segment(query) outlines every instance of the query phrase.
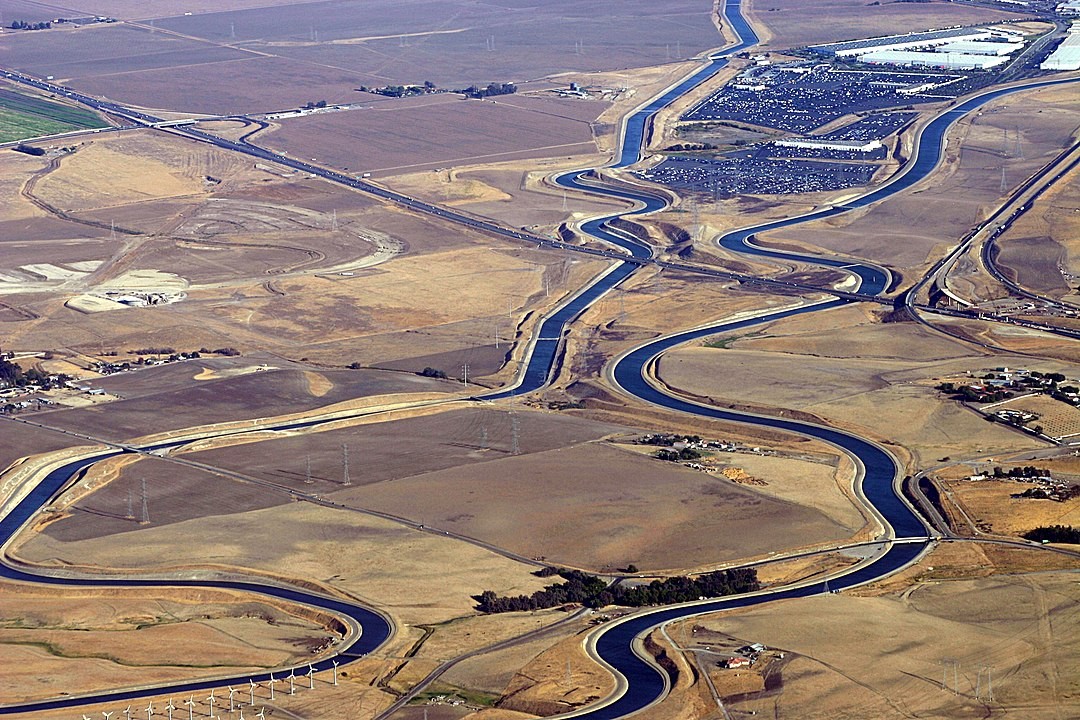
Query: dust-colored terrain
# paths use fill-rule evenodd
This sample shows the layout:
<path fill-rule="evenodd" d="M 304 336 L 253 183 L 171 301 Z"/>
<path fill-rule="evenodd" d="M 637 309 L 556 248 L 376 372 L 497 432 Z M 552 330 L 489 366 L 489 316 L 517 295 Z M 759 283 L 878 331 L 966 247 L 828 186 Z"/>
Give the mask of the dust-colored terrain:
<path fill-rule="evenodd" d="M 746 9 L 755 26 L 763 29 L 762 48 L 779 50 L 817 43 L 840 41 L 960 25 L 995 22 L 1022 16 L 1002 10 L 943 2 L 919 3 L 918 7 L 902 3 L 883 2 L 876 5 L 858 0 L 753 0 Z"/>
<path fill-rule="evenodd" d="M 563 0 L 538 6 L 527 13 L 511 6 L 447 3 L 410 13 L 408 31 L 402 31 L 402 8 L 394 2 L 365 3 L 352 9 L 328 1 L 313 3 L 269 3 L 262 7 L 207 11 L 204 3 L 181 3 L 148 13 L 117 7 L 119 17 L 138 16 L 140 24 L 121 23 L 14 35 L 0 51 L 0 63 L 43 76 L 51 74 L 81 91 L 147 107 L 206 113 L 226 113 L 282 110 L 324 99 L 331 103 L 363 101 L 358 87 L 430 82 L 449 89 L 511 81 L 520 83 L 563 73 L 607 71 L 658 65 L 694 56 L 724 43 L 714 21 L 712 4 L 701 0 L 681 0 L 658 7 L 647 3 L 601 2 L 585 6 Z M 65 46 L 64 58 L 57 58 L 51 49 L 61 36 Z"/>
<path fill-rule="evenodd" d="M 240 673 L 302 662 L 311 657 L 314 649 L 328 646 L 337 636 L 321 623 L 289 613 L 289 608 L 221 591 L 160 591 L 157 598 L 145 591 L 56 589 L 6 583 L 0 623 L 0 653 L 4 654 L 7 682 L 0 700 L 11 703 L 97 689 L 180 681 L 212 674 Z"/>
<path fill-rule="evenodd" d="M 728 683 L 734 673 L 768 673 L 768 680 L 747 696 L 726 699 L 730 712 L 767 713 L 775 717 L 909 717 L 912 712 L 924 717 L 954 717 L 991 712 L 1020 712 L 1029 717 L 1055 717 L 1076 712 L 1076 629 L 1077 583 L 1072 572 L 921 583 L 905 591 L 877 597 L 824 596 L 689 621 L 697 630 L 690 641 L 692 647 L 722 643 L 727 636 L 735 638 L 732 647 L 744 642 L 762 642 L 774 649 L 761 668 L 741 671 L 711 669 L 720 683 Z M 783 652 L 783 661 L 776 661 L 776 652 Z"/>
<path fill-rule="evenodd" d="M 609 694 L 615 680 L 585 654 L 584 633 L 603 618 L 564 608 L 484 617 L 471 596 L 529 594 L 553 582 L 532 574 L 540 561 L 603 571 L 635 564 L 647 571 L 681 572 L 866 536 L 873 530 L 854 500 L 852 463 L 820 442 L 685 417 L 628 402 L 602 378 L 611 357 L 659 334 L 810 301 L 672 272 L 645 268 L 574 321 L 553 387 L 513 405 L 437 404 L 510 381 L 539 318 L 608 265 L 483 235 L 299 173 L 161 131 L 129 130 L 92 136 L 41 158 L 0 154 L 0 339 L 4 349 L 52 350 L 87 377 L 92 359 L 132 360 L 138 348 L 230 348 L 166 366 L 92 379 L 109 394 L 100 404 L 26 414 L 39 423 L 118 441 L 230 422 L 234 438 L 195 442 L 165 458 L 127 454 L 93 467 L 33 521 L 10 548 L 14 558 L 63 573 L 257 577 L 327 589 L 387 612 L 397 629 L 387 646 L 290 697 L 281 690 L 268 715 L 372 718 L 444 661 L 569 619 L 546 634 L 455 665 L 426 695 L 464 698 L 407 706 L 395 720 L 517 720 L 575 709 Z M 152 9 L 75 0 L 74 10 L 140 20 L 2 35 L 0 65 L 51 75 L 85 92 L 179 113 L 283 110 L 319 100 L 362 107 L 278 120 L 253 140 L 475 214 L 550 234 L 618 204 L 560 192 L 544 177 L 561 168 L 600 164 L 623 114 L 693 67 L 687 58 L 723 44 L 709 2 L 502 5 L 293 2 L 173 0 Z M 1076 559 L 1063 553 L 956 542 L 939 546 L 914 567 L 857 592 L 775 604 L 652 633 L 645 646 L 677 671 L 671 698 L 641 714 L 643 720 L 721 716 L 702 679 L 707 674 L 726 698 L 724 712 L 799 717 L 1071 716 L 1076 708 L 1075 575 Z M 823 420 L 884 442 L 911 469 L 1048 450 L 1045 442 L 986 421 L 933 389 L 936 378 L 1015 361 L 913 324 L 881 322 L 884 309 L 865 305 L 802 316 L 676 349 L 660 361 L 655 374 L 677 391 L 723 406 Z M 339 637 L 330 624 L 251 597 L 184 591 L 55 595 L 22 587 L 0 597 L 0 644 L 17 665 L 6 694 L 37 697 L 304 663 Z M 922 186 L 866 212 L 763 237 L 762 242 L 864 256 L 910 273 L 930 263 L 1075 133 L 1076 95 L 1047 90 L 1016 95 L 988 106 L 954 133 L 943 170 Z M 756 0 L 746 6 L 771 49 L 831 39 L 1002 19 L 1007 13 L 953 3 Z M 841 273 L 742 258 L 708 246 L 715 232 L 837 201 L 829 194 L 783 200 L 752 198 L 678 204 L 643 224 L 660 253 L 821 284 L 843 282 Z M 1002 240 L 1002 262 L 1039 291 L 1065 296 L 1074 272 L 1072 190 L 1060 189 Z M 1076 504 L 1008 498 L 1025 484 L 949 482 L 950 497 L 994 532 L 1019 533 L 1035 524 L 1076 523 Z M 1077 375 L 1075 348 L 1031 331 L 944 320 L 961 334 L 1059 358 L 1022 360 L 1034 369 Z M 643 432 L 691 432 L 746 444 L 740 452 L 708 453 L 697 469 L 657 459 L 629 439 Z M 428 81 L 447 86 L 515 81 L 521 92 L 480 102 L 442 93 L 401 100 L 358 92 L 357 87 Z M 62 434 L 3 420 L 0 466 L 74 443 Z M 858 561 L 851 550 L 765 564 L 759 577 L 773 584 L 818 577 Z M 240 422 L 315 414 L 326 408 L 372 408 L 372 416 L 315 430 L 261 431 Z M 743 676 L 718 670 L 716 647 L 740 638 L 780 648 Z M 170 303 L 128 308 L 113 295 L 166 294 Z M 234 139 L 255 127 L 217 120 L 209 129 Z M 590 87 L 592 100 L 557 97 L 572 82 Z M 941 687 L 942 658 L 958 661 L 950 692 Z M 11 12 L 37 18 L 38 6 L 16 0 Z M 410 399 L 433 407 L 375 413 Z M 6 491 L 26 474 L 5 474 Z"/>
<path fill-rule="evenodd" d="M 994 361 L 975 349 L 913 324 L 880 324 L 869 308 L 848 308 L 788 319 L 734 338 L 718 337 L 727 347 L 691 346 L 668 353 L 660 363 L 659 376 L 673 388 L 722 403 L 733 402 L 800 410 L 900 445 L 920 462 L 928 463 L 945 456 L 976 456 L 1045 446 L 1031 438 L 987 422 L 934 390 L 935 378 L 952 373 L 993 367 Z M 1060 367 L 1075 372 L 1075 366 L 1047 362 L 1047 367 Z M 782 375 L 786 382 L 772 381 Z"/>
<path fill-rule="evenodd" d="M 336 167 L 382 175 L 517 159 L 585 155 L 596 152 L 590 125 L 605 107 L 603 103 L 552 100 L 514 96 L 509 99 L 487 100 L 466 100 L 456 95 L 447 94 L 375 103 L 364 109 L 282 120 L 279 129 L 260 137 L 260 144 L 296 156 L 318 158 Z"/>

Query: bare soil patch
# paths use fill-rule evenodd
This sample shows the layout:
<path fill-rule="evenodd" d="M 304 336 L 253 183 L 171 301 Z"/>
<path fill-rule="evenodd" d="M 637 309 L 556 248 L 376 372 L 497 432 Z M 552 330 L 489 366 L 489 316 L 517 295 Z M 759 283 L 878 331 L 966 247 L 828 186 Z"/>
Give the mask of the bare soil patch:
<path fill-rule="evenodd" d="M 848 308 L 787 319 L 732 341 L 727 348 L 690 347 L 669 352 L 660 363 L 660 376 L 673 387 L 722 402 L 731 401 L 802 410 L 849 427 L 857 427 L 913 452 L 917 461 L 927 462 L 944 456 L 993 453 L 1041 446 L 1036 441 L 989 423 L 933 391 L 933 377 L 969 370 L 980 370 L 992 364 L 983 354 L 913 324 L 877 324 L 868 319 L 865 308 Z"/>
<path fill-rule="evenodd" d="M 924 3 L 918 8 L 899 3 L 868 4 L 859 0 L 767 0 L 758 0 L 750 6 L 748 15 L 757 25 L 765 25 L 767 37 L 764 48 L 782 49 L 817 43 L 839 41 L 952 26 L 1000 21 L 1019 17 L 1014 13 L 993 9 L 940 2 Z"/>
<path fill-rule="evenodd" d="M 1034 487 L 1033 483 L 988 480 L 980 481 L 954 480 L 947 482 L 949 499 L 960 504 L 969 518 L 987 532 L 1003 535 L 1019 535 L 1035 528 L 1061 524 L 1080 526 L 1080 499 L 1075 498 L 1064 502 L 1027 498 L 1017 498 L 1011 497 Z"/>
<path fill-rule="evenodd" d="M 4 440 L 0 445 L 0 472 L 20 458 L 41 453 L 45 453 L 85 443 L 69 436 L 17 422 L 4 419 L 0 424 Z"/>
<path fill-rule="evenodd" d="M 847 517 L 848 526 L 833 521 L 819 511 L 777 499 L 755 488 L 601 444 L 590 444 L 491 462 L 481 474 L 466 466 L 364 487 L 341 495 L 359 504 L 398 514 L 408 514 L 422 523 L 479 538 L 529 557 L 541 557 L 556 564 L 608 570 L 633 564 L 650 571 L 692 568 L 791 547 L 848 537 L 862 519 Z"/>
<path fill-rule="evenodd" d="M 321 375 L 334 385 L 321 394 L 312 393 L 302 370 L 276 370 L 200 382 L 194 380 L 186 387 L 145 394 L 129 399 L 92 407 L 51 412 L 39 415 L 39 421 L 58 428 L 85 430 L 92 427 L 95 434 L 114 440 L 118 440 L 205 424 L 296 413 L 356 398 L 404 392 L 437 392 L 446 389 L 446 384 L 412 374 L 367 370 L 326 372 Z M 186 363 L 191 378 L 200 372 L 200 366 Z"/>
<path fill-rule="evenodd" d="M 783 670 L 782 681 L 771 683 L 774 691 L 727 703 L 733 711 L 768 713 L 780 717 L 904 717 L 913 712 L 943 718 L 983 712 L 988 703 L 974 696 L 987 687 L 984 666 L 992 666 L 994 706 L 1048 717 L 1065 708 L 1075 708 L 1076 653 L 1067 650 L 1078 643 L 1072 620 L 1078 587 L 1072 574 L 1048 574 L 922 584 L 908 592 L 880 597 L 822 596 L 692 621 L 696 624 L 748 642 L 759 641 L 794 658 Z M 956 674 L 949 665 L 946 690 L 942 688 L 942 657 L 957 660 Z M 1058 679 L 1053 684 L 1043 681 L 1048 675 Z"/>
<path fill-rule="evenodd" d="M 491 588 L 500 594 L 528 594 L 543 587 L 544 581 L 531 575 L 530 568 L 475 546 L 372 517 L 305 503 L 295 503 L 271 508 L 232 514 L 225 522 L 218 516 L 140 528 L 136 533 L 63 542 L 39 533 L 18 548 L 19 557 L 29 562 L 129 571 L 151 572 L 199 567 L 231 570 L 243 568 L 278 576 L 323 582 L 386 611 L 405 624 L 442 622 L 453 617 L 474 614 L 472 595 Z"/>
<path fill-rule="evenodd" d="M 432 168 L 534 157 L 568 156 L 595 152 L 589 122 L 560 114 L 559 102 L 535 99 L 520 99 L 513 103 L 498 101 L 463 100 L 456 96 L 439 95 L 430 97 L 375 104 L 368 109 L 309 116 L 281 121 L 281 128 L 260 138 L 263 144 L 296 156 L 320 158 L 336 166 L 380 174 L 392 174 Z M 602 106 L 594 108 L 596 116 L 603 110 Z"/>
<path fill-rule="evenodd" d="M 5 704 L 149 683 L 175 682 L 207 675 L 255 671 L 304 661 L 311 657 L 312 649 L 323 645 L 335 636 L 318 623 L 288 614 L 281 607 L 219 591 L 159 591 L 160 597 L 147 597 L 146 591 L 88 590 L 64 589 L 62 596 L 50 588 L 6 583 L 0 610 L 6 620 L 0 622 L 0 648 L 10 662 L 5 675 L 11 680 L 1 697 Z"/>

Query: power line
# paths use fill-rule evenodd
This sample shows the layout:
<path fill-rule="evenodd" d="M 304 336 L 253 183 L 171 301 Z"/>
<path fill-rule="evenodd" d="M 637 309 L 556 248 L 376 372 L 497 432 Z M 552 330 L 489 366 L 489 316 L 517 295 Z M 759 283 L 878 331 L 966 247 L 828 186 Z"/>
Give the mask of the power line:
<path fill-rule="evenodd" d="M 148 504 L 145 478 L 141 478 L 141 515 L 140 524 L 145 525 L 150 524 L 150 519 L 148 509 Z"/>
<path fill-rule="evenodd" d="M 343 484 L 347 486 L 352 484 L 349 469 L 349 463 L 348 448 L 347 444 L 342 444 L 343 480 Z"/>

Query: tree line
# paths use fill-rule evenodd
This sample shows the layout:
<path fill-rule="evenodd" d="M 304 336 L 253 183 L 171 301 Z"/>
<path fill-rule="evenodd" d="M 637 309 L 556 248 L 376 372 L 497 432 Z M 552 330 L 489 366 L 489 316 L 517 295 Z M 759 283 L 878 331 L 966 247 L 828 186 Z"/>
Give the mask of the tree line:
<path fill-rule="evenodd" d="M 21 20 L 15 20 L 10 23 L 9 28 L 17 30 L 40 30 L 49 29 L 52 27 L 52 23 L 48 21 L 32 23 Z"/>
<path fill-rule="evenodd" d="M 1027 532 L 1023 533 L 1022 537 L 1037 542 L 1045 542 L 1075 544 L 1080 544 L 1080 530 L 1071 526 L 1063 525 L 1056 525 L 1039 527 Z"/>
<path fill-rule="evenodd" d="M 609 585 L 602 579 L 577 570 L 560 570 L 556 572 L 564 581 L 549 586 L 530 595 L 498 596 L 494 591 L 488 590 L 474 597 L 479 610 L 486 613 L 495 613 L 544 609 L 572 603 L 577 603 L 593 608 L 615 605 L 634 607 L 669 604 L 755 591 L 761 588 L 755 569 L 745 568 L 713 572 L 691 577 L 673 577 L 638 586 Z"/>

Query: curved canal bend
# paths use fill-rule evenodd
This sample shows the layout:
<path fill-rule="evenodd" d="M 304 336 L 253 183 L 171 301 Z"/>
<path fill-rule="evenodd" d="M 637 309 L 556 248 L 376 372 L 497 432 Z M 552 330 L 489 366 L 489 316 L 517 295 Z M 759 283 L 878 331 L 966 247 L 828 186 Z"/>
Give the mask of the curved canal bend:
<path fill-rule="evenodd" d="M 723 323 L 659 339 L 620 358 L 612 370 L 615 381 L 631 395 L 672 410 L 799 433 L 828 442 L 858 459 L 865 470 L 862 489 L 867 501 L 890 524 L 898 537 L 912 540 L 895 544 L 874 561 L 829 582 L 829 588 L 840 589 L 879 578 L 912 561 L 926 548 L 925 527 L 892 488 L 898 469 L 891 456 L 872 442 L 830 428 L 778 418 L 751 415 L 695 404 L 660 392 L 645 380 L 644 369 L 665 350 L 693 339 L 847 304 L 845 300 L 835 300 L 740 321 Z M 661 624 L 698 614 L 825 592 L 824 583 L 656 610 L 608 626 L 595 643 L 596 653 L 627 681 L 628 692 L 599 707 L 576 714 L 600 720 L 623 717 L 660 699 L 666 691 L 666 677 L 632 651 L 635 637 Z M 864 292 L 884 290 L 889 280 L 887 271 L 872 265 L 770 250 L 751 244 L 756 233 L 831 216 L 881 200 L 923 179 L 937 165 L 945 132 L 959 117 L 987 101 L 1015 91 L 1073 81 L 1057 80 L 1001 89 L 972 98 L 935 119 L 924 129 L 916 157 L 895 181 L 849 203 L 802 216 L 729 233 L 719 240 L 728 249 L 774 258 L 841 267 L 858 275 Z M 0 578 L 75 587 L 161 588 L 190 587 L 238 590 L 313 606 L 349 619 L 363 631 L 336 655 L 311 665 L 316 671 L 330 669 L 336 659 L 342 666 L 381 646 L 393 631 L 387 618 L 361 605 L 293 588 L 249 581 L 137 579 L 94 577 L 67 578 L 42 575 L 0 563 Z M 483 396 L 492 399 L 531 392 L 546 384 L 556 359 L 563 330 L 591 303 L 635 272 L 637 264 L 621 263 L 543 322 L 521 380 L 515 388 Z M 727 0 L 725 13 L 741 42 L 712 57 L 708 64 L 632 115 L 627 121 L 617 168 L 637 162 L 651 115 L 726 66 L 726 57 L 754 45 L 758 39 L 741 14 L 739 0 Z M 181 695 L 234 683 L 270 680 L 271 672 L 229 677 L 6 706 L 0 714 L 75 707 L 91 703 L 118 702 L 171 693 Z M 0 523 L 0 546 L 4 545 L 78 473 L 96 462 L 133 450 L 110 450 L 66 464 L 50 472 Z M 561 175 L 556 180 L 562 187 L 626 199 L 640 204 L 636 210 L 590 220 L 581 227 L 599 239 L 620 246 L 636 258 L 651 256 L 651 248 L 608 231 L 603 225 L 612 218 L 661 210 L 667 203 L 657 195 L 599 188 L 581 182 L 585 171 Z M 281 423 L 266 429 L 286 430 L 312 427 L 326 420 Z M 183 440 L 133 449 L 139 452 L 166 449 L 183 444 Z"/>

